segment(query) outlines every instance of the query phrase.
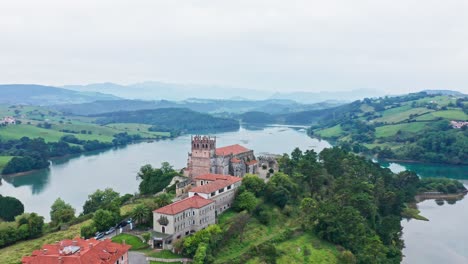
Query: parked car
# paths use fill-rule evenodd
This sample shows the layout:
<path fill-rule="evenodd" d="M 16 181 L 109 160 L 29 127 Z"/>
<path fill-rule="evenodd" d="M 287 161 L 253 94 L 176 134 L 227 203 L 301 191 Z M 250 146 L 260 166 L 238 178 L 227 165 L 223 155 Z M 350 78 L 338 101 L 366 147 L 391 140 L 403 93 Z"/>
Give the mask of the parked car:
<path fill-rule="evenodd" d="M 115 232 L 115 228 L 113 227 L 111 227 L 107 232 L 106 230 L 105 235 L 108 235 L 114 232 Z"/>
<path fill-rule="evenodd" d="M 98 232 L 95 237 L 96 240 L 102 239 L 103 238 L 105 234 L 101 232 Z"/>
<path fill-rule="evenodd" d="M 128 225 L 127 221 L 123 221 L 117 225 L 116 228 L 119 228 L 124 227 Z"/>

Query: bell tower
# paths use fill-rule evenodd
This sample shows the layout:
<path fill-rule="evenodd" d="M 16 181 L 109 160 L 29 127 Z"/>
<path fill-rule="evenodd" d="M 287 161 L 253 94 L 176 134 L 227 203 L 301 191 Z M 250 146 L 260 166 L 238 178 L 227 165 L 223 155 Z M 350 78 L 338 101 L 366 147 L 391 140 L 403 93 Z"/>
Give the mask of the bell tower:
<path fill-rule="evenodd" d="M 216 148 L 216 137 L 196 135 L 191 137 L 191 153 L 189 153 L 188 160 L 187 168 L 188 172 L 188 176 L 192 178 L 202 174 L 206 174 L 211 172 L 211 158 L 214 157 Z"/>

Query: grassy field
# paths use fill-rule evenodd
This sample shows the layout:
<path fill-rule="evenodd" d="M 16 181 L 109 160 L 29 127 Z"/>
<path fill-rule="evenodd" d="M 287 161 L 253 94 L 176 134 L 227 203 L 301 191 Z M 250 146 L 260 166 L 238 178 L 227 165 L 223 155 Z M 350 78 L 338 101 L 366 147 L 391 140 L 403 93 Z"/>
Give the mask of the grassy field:
<path fill-rule="evenodd" d="M 377 122 L 396 123 L 409 119 L 410 115 L 419 115 L 433 111 L 426 108 L 418 107 L 420 108 L 411 108 L 411 106 L 407 105 L 399 107 L 390 109 L 389 109 L 382 112 L 382 117 L 378 118 L 373 121 Z"/>
<path fill-rule="evenodd" d="M 341 125 L 337 125 L 335 126 L 321 130 L 314 131 L 314 134 L 321 136 L 319 137 L 324 137 L 328 138 L 333 137 L 337 137 L 341 135 L 342 135 L 343 131 L 341 128 Z"/>
<path fill-rule="evenodd" d="M 215 263 L 228 263 L 239 258 L 248 252 L 253 247 L 269 241 L 278 237 L 286 228 L 290 228 L 294 229 L 298 225 L 295 219 L 289 218 L 279 213 L 277 208 L 272 209 L 274 215 L 267 226 L 261 224 L 255 219 L 251 219 L 244 232 L 244 236 L 241 242 L 238 237 L 229 239 L 223 247 L 219 249 L 220 253 L 215 256 Z M 313 254 L 308 257 L 308 263 L 336 263 L 336 259 L 337 251 L 334 246 L 319 239 L 311 235 L 300 234 L 299 236 L 289 240 L 275 244 L 281 255 L 277 263 L 304 263 L 303 260 L 295 261 L 301 258 L 301 252 L 298 252 L 298 248 L 303 250 L 304 246 Z M 238 214 L 232 211 L 227 211 L 221 215 L 218 221 L 221 226 L 227 223 L 229 219 Z M 259 260 L 254 258 L 247 263 L 261 263 Z"/>
<path fill-rule="evenodd" d="M 21 257 L 31 254 L 33 250 L 39 249 L 45 244 L 51 244 L 64 239 L 72 239 L 80 236 L 80 229 L 83 224 L 88 224 L 90 220 L 77 225 L 71 226 L 68 230 L 56 232 L 48 234 L 36 239 L 20 242 L 8 247 L 0 249 L 0 259 L 2 264 L 16 264 L 21 263 Z"/>
<path fill-rule="evenodd" d="M 12 156 L 0 156 L 0 172 L 6 164 L 14 157 Z"/>
<path fill-rule="evenodd" d="M 72 134 L 78 138 L 84 140 L 97 140 L 103 142 L 111 142 L 115 134 L 126 132 L 132 135 L 139 135 L 144 138 L 155 139 L 161 137 L 171 136 L 169 132 L 151 132 L 147 130 L 151 125 L 135 124 L 112 124 L 104 126 L 94 123 L 95 118 L 91 117 L 73 116 L 69 116 L 57 111 L 37 106 L 14 106 L 0 105 L 0 117 L 7 116 L 14 116 L 23 123 L 20 125 L 11 125 L 4 128 L 0 128 L 0 136 L 4 139 L 18 139 L 26 135 L 31 138 L 40 137 L 44 138 L 48 142 L 57 142 L 63 135 Z M 50 129 L 38 128 L 37 124 L 48 123 L 52 125 Z M 71 132 L 62 132 L 64 130 Z"/>
<path fill-rule="evenodd" d="M 122 244 L 124 240 L 125 242 L 125 243 L 132 246 L 131 250 L 139 250 L 150 247 L 149 246 L 149 245 L 143 242 L 139 237 L 128 234 L 120 234 L 116 236 L 114 236 L 111 241 L 117 243 Z"/>
<path fill-rule="evenodd" d="M 399 131 L 413 132 L 417 132 L 421 130 L 425 127 L 427 123 L 425 122 L 414 122 L 410 123 L 401 124 L 393 125 L 389 125 L 378 127 L 377 126 L 375 134 L 377 138 L 387 137 L 395 135 Z"/>
<path fill-rule="evenodd" d="M 126 132 L 130 134 L 139 134 L 143 136 L 144 137 L 150 138 L 160 136 L 170 136 L 170 132 L 156 132 L 148 131 L 148 129 L 152 126 L 150 125 L 143 124 L 127 123 L 113 123 L 106 126 L 108 127 L 122 132 Z"/>
<path fill-rule="evenodd" d="M 468 115 L 463 112 L 463 111 L 456 109 L 452 110 L 447 110 L 434 112 L 431 114 L 437 117 L 440 117 L 452 120 L 467 121 L 468 119 Z"/>

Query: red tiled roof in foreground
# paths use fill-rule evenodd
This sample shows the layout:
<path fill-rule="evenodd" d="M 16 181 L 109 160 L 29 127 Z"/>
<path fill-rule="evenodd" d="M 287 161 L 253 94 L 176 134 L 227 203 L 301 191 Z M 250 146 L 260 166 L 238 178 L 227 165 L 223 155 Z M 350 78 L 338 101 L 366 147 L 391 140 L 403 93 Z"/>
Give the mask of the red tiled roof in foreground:
<path fill-rule="evenodd" d="M 218 190 L 224 188 L 237 182 L 242 181 L 242 178 L 230 176 L 230 177 L 234 179 L 227 180 L 219 179 L 209 183 L 205 185 L 201 185 L 190 189 L 190 192 L 196 193 L 200 193 L 209 194 Z"/>
<path fill-rule="evenodd" d="M 216 149 L 216 155 L 218 155 L 223 156 L 232 154 L 236 155 L 242 153 L 250 151 L 250 149 L 248 149 L 238 144 L 234 144 L 236 145 L 232 145 L 219 148 Z"/>
<path fill-rule="evenodd" d="M 195 180 L 205 180 L 209 181 L 224 180 L 230 181 L 233 183 L 237 182 L 242 180 L 242 178 L 237 177 L 229 175 L 218 174 L 214 174 L 208 173 L 210 174 L 203 174 L 195 177 Z"/>
<path fill-rule="evenodd" d="M 34 250 L 31 256 L 26 256 L 22 258 L 22 264 L 99 264 L 116 263 L 117 260 L 120 260 L 123 255 L 126 254 L 131 247 L 130 245 L 124 245 L 112 242 L 108 239 L 102 241 L 96 240 L 94 238 L 86 240 L 80 238 L 76 238 L 73 240 L 64 240 L 56 244 L 48 244 L 44 245 L 42 250 Z"/>
<path fill-rule="evenodd" d="M 200 196 L 196 195 L 179 201 L 178 201 L 171 204 L 158 209 L 153 211 L 158 213 L 170 215 L 174 215 L 184 211 L 191 208 L 201 208 L 205 206 L 214 202 L 214 201 L 206 199 Z"/>

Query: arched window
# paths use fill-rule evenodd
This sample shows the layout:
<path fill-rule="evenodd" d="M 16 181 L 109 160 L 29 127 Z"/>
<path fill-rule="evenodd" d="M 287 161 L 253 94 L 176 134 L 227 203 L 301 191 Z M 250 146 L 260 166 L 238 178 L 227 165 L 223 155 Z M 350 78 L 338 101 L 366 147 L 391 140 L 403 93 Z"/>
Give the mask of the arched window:
<path fill-rule="evenodd" d="M 165 231 L 166 231 L 164 226 L 162 226 L 162 232 L 164 235 Z"/>

